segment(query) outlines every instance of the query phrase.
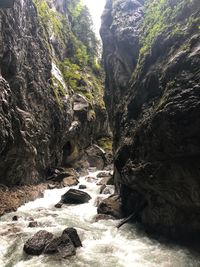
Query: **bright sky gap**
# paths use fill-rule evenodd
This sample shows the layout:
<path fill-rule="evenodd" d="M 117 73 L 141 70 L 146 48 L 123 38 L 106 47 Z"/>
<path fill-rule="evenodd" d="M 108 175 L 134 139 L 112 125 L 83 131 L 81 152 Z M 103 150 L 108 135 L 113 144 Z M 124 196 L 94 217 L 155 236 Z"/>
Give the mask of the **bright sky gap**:
<path fill-rule="evenodd" d="M 93 20 L 95 33 L 96 33 L 97 37 L 100 38 L 99 36 L 99 32 L 101 24 L 101 15 L 102 15 L 106 0 L 83 0 L 83 2 L 89 9 Z"/>

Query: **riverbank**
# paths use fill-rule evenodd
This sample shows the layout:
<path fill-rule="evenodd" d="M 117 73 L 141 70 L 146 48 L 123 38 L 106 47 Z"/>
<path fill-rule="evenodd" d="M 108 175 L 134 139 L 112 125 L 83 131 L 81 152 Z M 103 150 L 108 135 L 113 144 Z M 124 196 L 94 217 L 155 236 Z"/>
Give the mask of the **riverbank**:
<path fill-rule="evenodd" d="M 79 178 L 79 184 L 71 188 L 78 189 L 81 184 L 87 187 L 83 190 L 91 196 L 90 202 L 79 205 L 64 205 L 60 208 L 55 208 L 55 204 L 61 199 L 61 196 L 67 192 L 70 188 L 57 188 L 50 190 L 45 190 L 44 197 L 21 206 L 17 211 L 6 214 L 0 218 L 1 241 L 0 248 L 0 267 L 10 266 L 15 267 L 33 267 L 40 266 L 45 267 L 56 266 L 63 267 L 67 266 L 76 267 L 89 267 L 93 266 L 100 267 L 106 266 L 113 267 L 186 267 L 200 267 L 200 259 L 199 254 L 195 254 L 187 248 L 166 242 L 161 242 L 147 236 L 145 232 L 139 231 L 135 225 L 131 224 L 126 224 L 118 230 L 116 226 L 119 224 L 119 220 L 107 219 L 109 220 L 96 220 L 97 212 L 97 202 L 101 199 L 107 198 L 110 194 L 100 194 L 101 188 L 99 182 L 101 178 L 97 176 L 99 172 L 91 173 L 87 176 Z M 34 256 L 26 255 L 23 251 L 23 247 L 27 240 L 37 232 L 44 229 L 49 232 L 53 233 L 55 237 L 59 236 L 68 227 L 74 227 L 77 231 L 83 246 L 77 249 L 76 255 L 65 259 L 58 258 L 59 255 L 46 255 Z M 37 223 L 36 227 L 29 228 L 30 218 Z M 13 216 L 18 216 L 18 221 L 12 221 Z M 115 188 L 109 185 L 111 195 Z"/>
<path fill-rule="evenodd" d="M 0 197 L 1 201 L 0 208 L 0 216 L 2 216 L 6 213 L 12 212 L 15 211 L 21 206 L 30 201 L 34 201 L 38 198 L 44 197 L 43 196 L 44 191 L 48 188 L 48 184 L 46 183 L 40 183 L 42 184 L 27 186 L 20 186 L 9 188 L 5 186 L 0 187 Z"/>

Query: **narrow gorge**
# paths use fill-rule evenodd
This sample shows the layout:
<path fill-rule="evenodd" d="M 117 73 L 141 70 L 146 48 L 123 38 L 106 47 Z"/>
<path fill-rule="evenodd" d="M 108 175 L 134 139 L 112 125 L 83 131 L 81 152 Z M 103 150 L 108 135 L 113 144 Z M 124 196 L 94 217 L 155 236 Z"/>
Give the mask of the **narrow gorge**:
<path fill-rule="evenodd" d="M 5 267 L 67 266 L 146 267 L 200 267 L 199 238 L 200 230 L 200 86 L 200 0 L 104 0 L 95 2 L 91 0 L 1 0 L 0 5 L 0 235 L 0 266 Z M 99 30 L 100 11 L 105 5 L 101 18 L 101 27 Z M 100 29 L 101 42 L 97 33 Z"/>

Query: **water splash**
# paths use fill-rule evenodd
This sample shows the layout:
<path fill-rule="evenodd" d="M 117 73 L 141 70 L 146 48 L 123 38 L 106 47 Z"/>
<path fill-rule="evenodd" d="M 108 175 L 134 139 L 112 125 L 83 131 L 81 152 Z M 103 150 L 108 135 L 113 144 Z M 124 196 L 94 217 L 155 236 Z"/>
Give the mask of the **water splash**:
<path fill-rule="evenodd" d="M 3 267 L 47 267 L 54 266 L 89 267 L 93 266 L 98 267 L 191 267 L 200 267 L 200 257 L 192 255 L 190 251 L 178 246 L 161 243 L 157 241 L 149 239 L 145 234 L 139 233 L 133 225 L 127 224 L 118 230 L 116 227 L 117 221 L 112 220 L 95 222 L 96 208 L 94 205 L 97 197 L 107 197 L 108 195 L 99 195 L 100 186 L 96 186 L 97 176 L 98 172 L 94 172 L 89 175 L 94 178 L 93 182 L 86 181 L 85 177 L 80 177 L 80 184 L 84 184 L 88 187 L 86 191 L 90 194 L 92 198 L 88 204 L 64 206 L 60 209 L 56 209 L 54 206 L 60 199 L 61 195 L 65 193 L 68 189 L 67 188 L 50 190 L 46 190 L 43 198 L 28 203 L 20 207 L 17 212 L 5 215 L 1 218 L 0 225 L 1 240 L 0 245 L 0 266 Z M 23 243 L 38 230 L 44 229 L 58 235 L 65 227 L 75 227 L 79 234 L 83 244 L 82 248 L 77 249 L 77 255 L 67 259 L 60 259 L 55 255 L 50 256 L 42 255 L 38 257 L 34 257 L 28 256 L 23 253 Z M 31 216 L 39 223 L 39 228 L 27 228 Z M 21 218 L 16 222 L 12 222 L 12 217 L 16 215 Z M 78 189 L 78 186 L 73 187 Z"/>

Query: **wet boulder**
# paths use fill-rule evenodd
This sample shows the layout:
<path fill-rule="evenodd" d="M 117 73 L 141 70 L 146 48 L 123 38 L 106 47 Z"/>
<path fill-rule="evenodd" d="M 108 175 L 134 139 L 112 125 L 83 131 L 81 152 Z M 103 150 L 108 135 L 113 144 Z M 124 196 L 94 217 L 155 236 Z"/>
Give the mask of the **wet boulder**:
<path fill-rule="evenodd" d="M 58 246 L 62 243 L 62 239 L 61 237 L 58 237 L 54 238 L 49 242 L 45 248 L 44 253 L 45 254 L 51 254 L 58 253 Z"/>
<path fill-rule="evenodd" d="M 65 193 L 61 198 L 61 202 L 65 204 L 81 204 L 89 202 L 89 201 L 91 198 L 91 196 L 87 193 L 83 191 L 75 189 L 71 189 Z"/>
<path fill-rule="evenodd" d="M 86 150 L 87 160 L 90 166 L 91 167 L 95 167 L 100 170 L 102 170 L 105 166 L 105 151 L 97 145 L 92 145 L 94 146 L 91 146 Z"/>
<path fill-rule="evenodd" d="M 44 250 L 46 245 L 52 240 L 53 236 L 53 234 L 45 230 L 40 230 L 42 231 L 37 232 L 34 236 L 28 239 L 24 245 L 24 247 L 23 249 L 27 254 L 32 255 L 38 255 L 42 254 L 43 250 Z"/>
<path fill-rule="evenodd" d="M 44 253 L 47 254 L 51 254 L 58 253 L 60 254 L 62 258 L 66 258 L 70 256 L 72 256 L 76 254 L 75 247 L 69 236 L 66 234 L 62 234 L 61 236 L 53 239 L 51 241 L 45 248 Z"/>
<path fill-rule="evenodd" d="M 18 221 L 19 217 L 16 215 L 12 217 L 12 221 Z"/>
<path fill-rule="evenodd" d="M 109 195 L 111 195 L 111 189 L 107 186 L 105 184 L 101 186 L 100 190 L 100 194 Z"/>
<path fill-rule="evenodd" d="M 104 183 L 100 188 L 100 189 L 99 193 L 102 194 L 103 194 L 103 192 L 106 187 L 106 185 Z"/>
<path fill-rule="evenodd" d="M 56 203 L 54 207 L 57 208 L 61 208 L 63 204 L 62 202 L 58 202 L 57 205 Z"/>
<path fill-rule="evenodd" d="M 98 214 L 103 214 L 112 216 L 118 219 L 120 219 L 124 217 L 122 213 L 122 209 L 121 200 L 119 196 L 117 195 L 113 195 L 103 200 L 99 205 L 97 209 Z"/>
<path fill-rule="evenodd" d="M 102 178 L 98 181 L 97 185 L 114 185 L 114 181 L 113 176 L 110 172 L 100 172 L 97 176 L 97 178 Z"/>
<path fill-rule="evenodd" d="M 74 177 L 76 180 L 78 177 L 78 175 L 76 171 L 72 168 L 65 169 L 63 168 L 58 168 L 50 171 L 50 176 L 46 179 L 49 180 L 56 182 L 62 182 L 63 180 L 64 179 L 70 177 Z"/>
<path fill-rule="evenodd" d="M 87 188 L 87 186 L 85 185 L 79 185 L 79 189 L 81 189 L 82 190 Z"/>
<path fill-rule="evenodd" d="M 68 176 L 70 177 L 65 177 L 61 183 L 62 186 L 65 187 L 70 186 L 68 187 L 73 186 L 74 186 L 78 184 L 79 183 L 78 179 L 74 176 Z"/>
<path fill-rule="evenodd" d="M 81 241 L 76 229 L 74 228 L 66 228 L 63 232 L 62 236 L 63 235 L 68 235 L 70 238 L 73 244 L 76 248 L 79 247 L 83 246 L 82 245 Z"/>
<path fill-rule="evenodd" d="M 97 207 L 98 207 L 101 202 L 102 202 L 105 197 L 103 196 L 98 196 L 95 200 L 94 206 Z"/>
<path fill-rule="evenodd" d="M 38 227 L 38 222 L 36 221 L 30 221 L 28 225 L 28 227 L 32 228 L 37 227 Z"/>

